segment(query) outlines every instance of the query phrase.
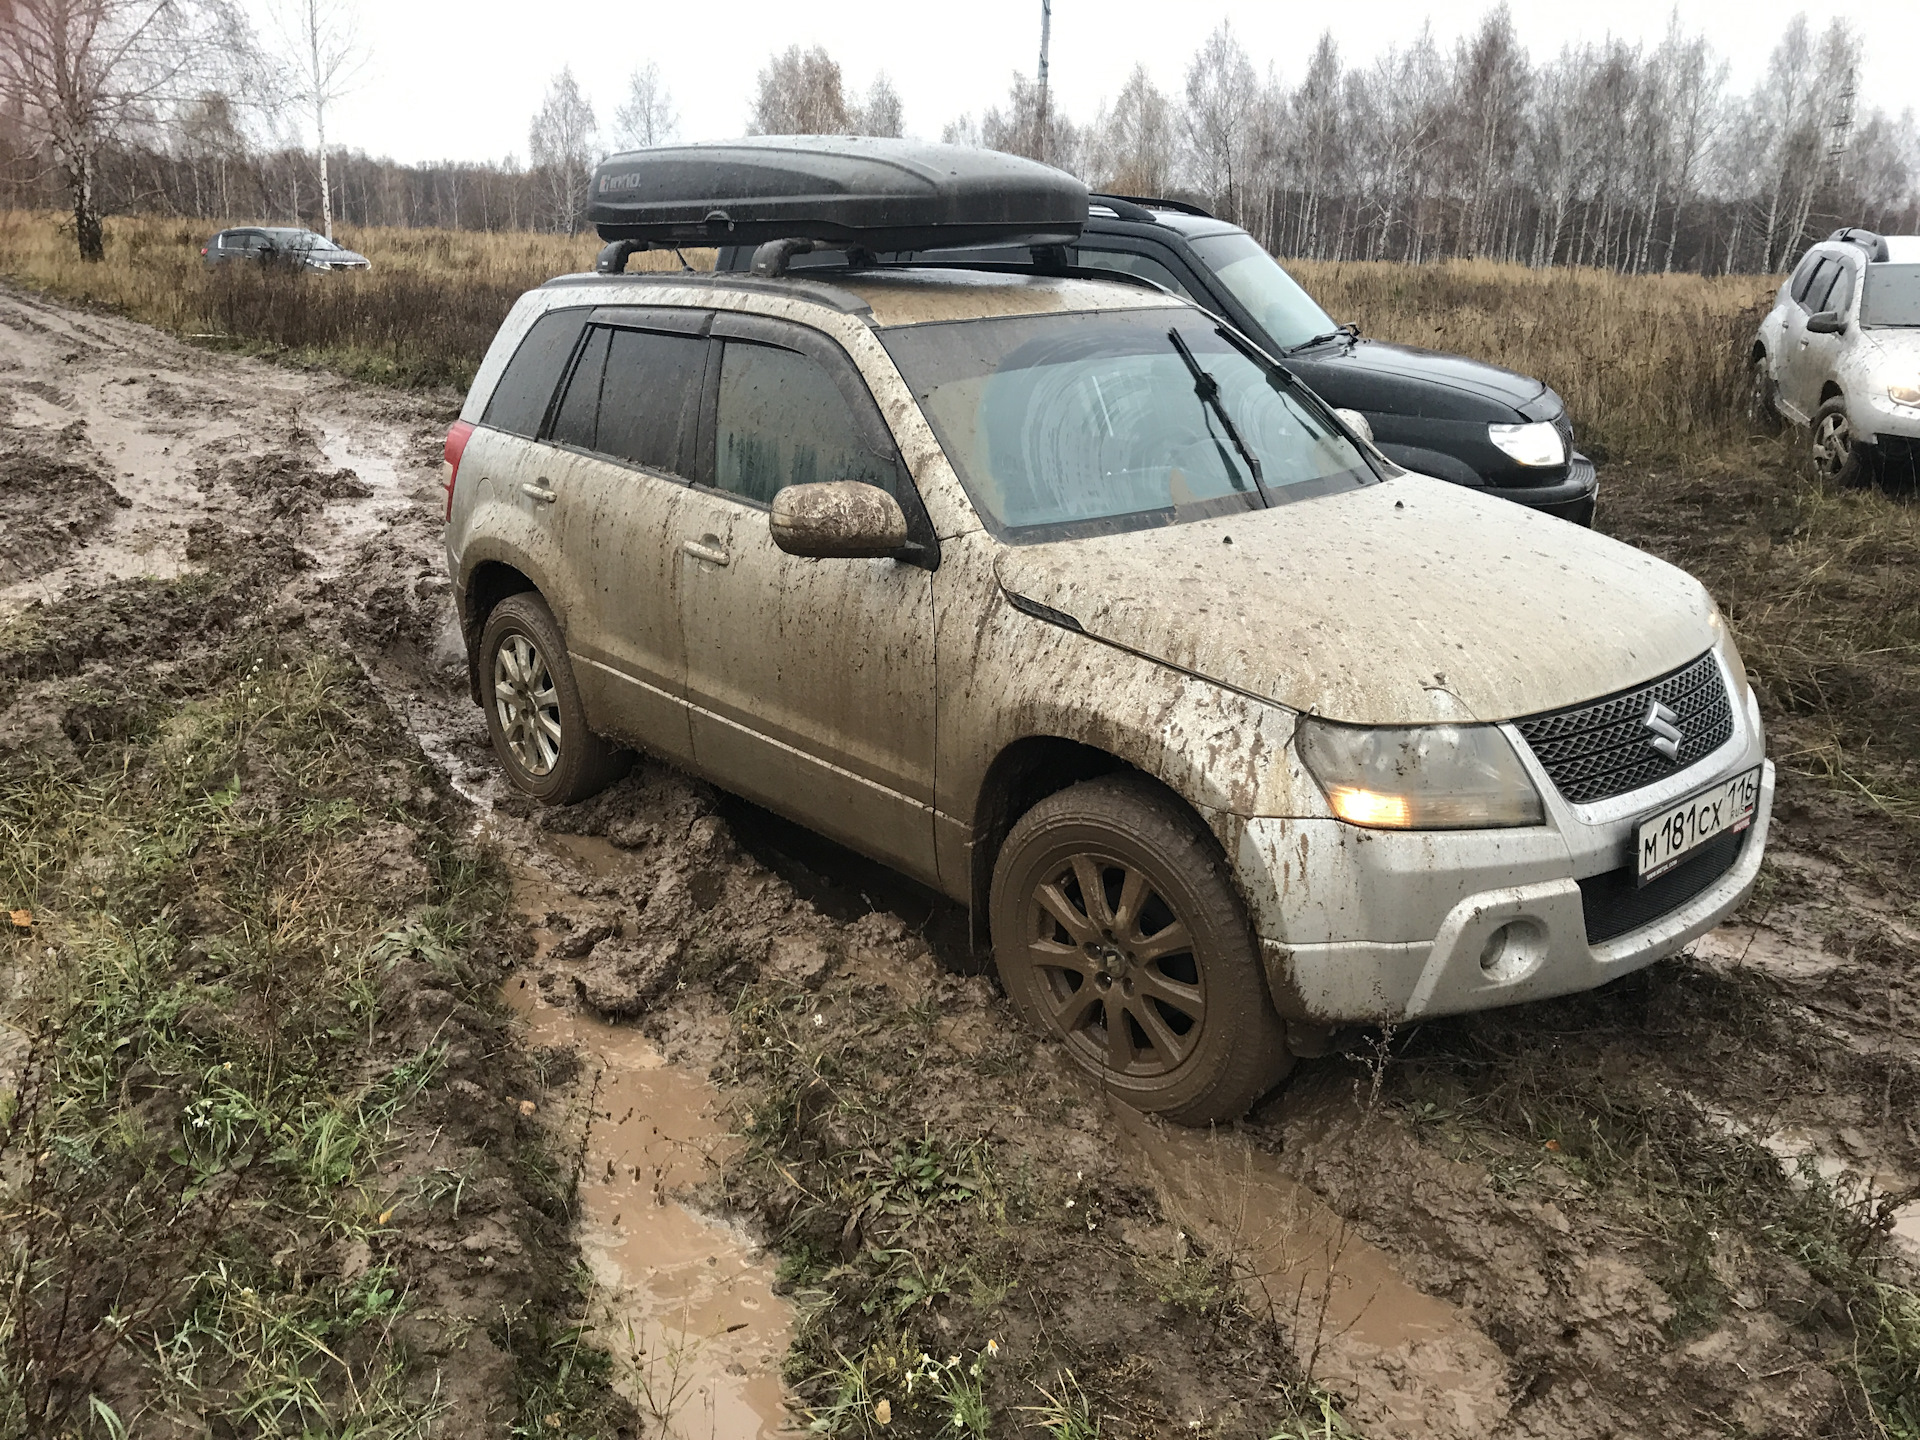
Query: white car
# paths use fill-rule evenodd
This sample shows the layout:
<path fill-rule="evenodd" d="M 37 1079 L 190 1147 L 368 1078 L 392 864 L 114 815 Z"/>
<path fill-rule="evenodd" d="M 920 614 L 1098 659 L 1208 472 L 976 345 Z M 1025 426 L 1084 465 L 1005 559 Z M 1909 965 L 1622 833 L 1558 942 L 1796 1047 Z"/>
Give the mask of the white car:
<path fill-rule="evenodd" d="M 1758 329 L 1751 354 L 1753 411 L 1758 420 L 1777 414 L 1809 430 L 1813 466 L 1825 477 L 1850 482 L 1880 474 L 1912 477 L 1920 454 L 1920 236 L 1881 236 L 1857 228 L 1841 230 L 1810 249 L 1780 291 L 1773 308 Z"/>

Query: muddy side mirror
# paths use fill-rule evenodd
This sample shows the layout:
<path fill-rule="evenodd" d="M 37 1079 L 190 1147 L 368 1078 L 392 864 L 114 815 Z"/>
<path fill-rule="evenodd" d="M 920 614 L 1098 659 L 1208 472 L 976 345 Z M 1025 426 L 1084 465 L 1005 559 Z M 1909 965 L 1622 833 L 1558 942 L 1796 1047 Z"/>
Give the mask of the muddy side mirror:
<path fill-rule="evenodd" d="M 774 495 L 770 519 L 771 535 L 777 547 L 788 554 L 814 558 L 880 558 L 898 555 L 908 544 L 907 520 L 897 500 L 886 490 L 859 481 L 834 481 L 787 486 Z"/>
<path fill-rule="evenodd" d="M 1347 427 L 1369 445 L 1374 445 L 1374 438 L 1370 423 L 1362 412 L 1348 408 L 1338 408 L 1333 412 Z"/>
<path fill-rule="evenodd" d="M 1836 334 L 1844 331 L 1846 324 L 1844 317 L 1837 311 L 1824 311 L 1810 315 L 1805 324 L 1806 332 L 1813 334 Z"/>

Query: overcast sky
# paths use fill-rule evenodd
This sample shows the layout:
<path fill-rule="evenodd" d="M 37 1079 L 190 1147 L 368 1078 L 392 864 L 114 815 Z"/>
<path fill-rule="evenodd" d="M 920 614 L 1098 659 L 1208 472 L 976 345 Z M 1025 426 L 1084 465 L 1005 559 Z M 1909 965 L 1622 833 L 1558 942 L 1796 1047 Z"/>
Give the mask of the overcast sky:
<path fill-rule="evenodd" d="M 1041 0 L 974 0 L 958 6 L 794 4 L 791 0 L 716 0 L 687 4 L 640 4 L 603 0 L 342 0 L 358 6 L 360 31 L 371 57 L 358 88 L 341 103 L 330 127 L 341 144 L 405 161 L 526 157 L 528 123 L 551 76 L 571 64 L 608 132 L 629 71 L 650 60 L 659 65 L 679 112 L 684 140 L 742 134 L 756 74 L 771 53 L 792 44 L 824 46 L 842 66 L 849 92 L 859 93 L 884 69 L 904 99 L 906 133 L 936 140 L 947 121 L 1003 102 L 1012 71 L 1035 71 Z M 1424 0 L 1374 0 L 1321 6 L 1254 0 L 1054 0 L 1051 59 L 1054 92 L 1068 116 L 1084 123 L 1141 60 L 1164 89 L 1177 92 L 1190 56 L 1222 18 L 1230 18 L 1258 67 L 1274 63 L 1284 81 L 1296 81 L 1320 28 L 1330 25 L 1349 66 L 1411 36 L 1429 19 L 1443 47 L 1474 27 L 1486 6 Z M 1734 86 L 1751 86 L 1791 16 L 1805 9 L 1818 26 L 1835 14 L 1848 19 L 1865 39 L 1860 109 L 1920 107 L 1920 0 L 1846 0 L 1821 8 L 1785 0 L 1679 0 L 1682 27 L 1706 33 L 1731 66 Z M 1517 32 L 1538 63 L 1568 42 L 1620 37 L 1656 42 L 1675 7 L 1671 0 L 1609 0 L 1603 5 L 1554 0 L 1510 0 Z"/>

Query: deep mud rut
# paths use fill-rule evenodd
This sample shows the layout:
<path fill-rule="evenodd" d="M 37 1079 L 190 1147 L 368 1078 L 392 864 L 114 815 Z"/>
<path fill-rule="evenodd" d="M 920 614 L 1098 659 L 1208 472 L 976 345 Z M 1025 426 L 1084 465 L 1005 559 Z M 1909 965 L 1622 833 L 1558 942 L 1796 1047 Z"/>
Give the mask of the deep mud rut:
<path fill-rule="evenodd" d="M 127 577 L 192 573 L 240 542 L 298 551 L 281 614 L 349 645 L 404 728 L 471 808 L 474 830 L 508 860 L 526 927 L 509 993 L 543 1086 L 527 1103 L 580 1168 L 577 1240 L 596 1287 L 589 1318 L 635 1408 L 686 1436 L 776 1434 L 785 1424 L 780 1359 L 797 1332 L 828 1354 L 840 1332 L 775 1276 L 781 1253 L 857 1249 L 863 1221 L 821 1235 L 802 1159 L 850 1146 L 816 1081 L 790 1096 L 789 1140 L 766 1143 L 767 1065 L 742 1039 L 744 995 L 772 996 L 824 1053 L 872 1060 L 861 1134 L 978 1136 L 1026 1218 L 998 1277 L 974 1275 L 972 1307 L 913 1300 L 899 1322 L 934 1348 L 993 1346 L 1011 1378 L 994 1392 L 1028 1404 L 1064 1356 L 1118 1433 L 1273 1434 L 1317 1383 L 1359 1434 L 1386 1437 L 1668 1435 L 1735 1426 L 1750 1435 L 1871 1434 L 1851 1398 L 1840 1318 L 1805 1269 L 1759 1259 L 1733 1237 L 1701 1241 L 1714 1303 L 1681 1324 L 1670 1245 L 1560 1158 L 1582 1146 L 1485 1119 L 1524 1042 L 1572 1094 L 1629 1089 L 1643 1106 L 1675 1105 L 1849 1193 L 1889 1196 L 1883 1222 L 1920 1259 L 1920 999 L 1912 909 L 1843 876 L 1796 827 L 1819 806 L 1786 787 L 1764 892 L 1738 921 L 1604 998 L 1425 1028 L 1353 1055 L 1308 1063 L 1245 1124 L 1214 1135 L 1175 1133 L 1105 1102 L 1024 1034 L 988 979 L 965 975 L 964 927 L 947 905 L 650 761 L 610 792 L 568 812 L 539 812 L 503 791 L 470 700 L 440 552 L 439 445 L 458 397 L 405 395 L 194 349 L 143 327 L 0 289 L 0 621 L 30 605 Z M 0 747 L 58 746 L 60 735 L 0 702 Z M 1236 1287 L 1240 1321 L 1182 1279 L 1197 1270 Z"/>

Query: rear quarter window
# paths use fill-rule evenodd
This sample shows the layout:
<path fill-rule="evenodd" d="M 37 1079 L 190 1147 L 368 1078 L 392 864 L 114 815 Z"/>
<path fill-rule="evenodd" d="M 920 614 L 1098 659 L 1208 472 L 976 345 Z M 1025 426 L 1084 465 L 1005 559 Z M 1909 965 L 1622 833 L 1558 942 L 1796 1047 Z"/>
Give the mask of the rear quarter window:
<path fill-rule="evenodd" d="M 551 311 L 535 322 L 506 366 L 488 401 L 481 423 L 507 433 L 533 438 L 538 434 L 563 373 L 585 327 L 588 311 L 577 308 Z"/>

